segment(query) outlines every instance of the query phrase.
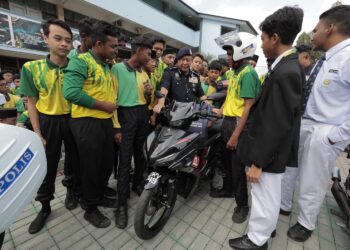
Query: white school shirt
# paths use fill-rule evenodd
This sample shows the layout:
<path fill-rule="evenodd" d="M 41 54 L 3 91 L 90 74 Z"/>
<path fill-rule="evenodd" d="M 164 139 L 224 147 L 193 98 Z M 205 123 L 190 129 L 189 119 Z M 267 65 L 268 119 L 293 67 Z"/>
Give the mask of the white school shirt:
<path fill-rule="evenodd" d="M 305 112 L 303 117 L 321 123 L 332 125 L 334 125 L 327 137 L 333 142 L 336 142 L 350 140 L 350 38 L 337 44 L 327 51 L 325 55 L 325 60 L 316 78 L 309 97 Z"/>

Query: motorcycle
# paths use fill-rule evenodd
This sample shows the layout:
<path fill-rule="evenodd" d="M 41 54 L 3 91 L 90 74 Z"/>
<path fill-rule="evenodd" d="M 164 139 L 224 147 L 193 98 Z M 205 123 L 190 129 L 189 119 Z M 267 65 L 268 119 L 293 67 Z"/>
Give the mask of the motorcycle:
<path fill-rule="evenodd" d="M 343 213 L 343 214 L 339 213 L 339 212 L 332 209 L 331 208 L 331 213 L 342 219 L 346 222 L 346 225 L 336 223 L 341 227 L 349 234 L 350 234 L 350 170 L 349 168 L 349 173 L 345 181 L 343 186 L 341 182 L 341 177 L 339 168 L 335 167 L 334 167 L 332 175 L 332 179 L 333 183 L 331 190 L 332 193 L 338 205 Z M 350 144 L 345 151 L 349 154 L 346 157 L 350 159 Z"/>
<path fill-rule="evenodd" d="M 215 163 L 216 149 L 221 137 L 219 126 L 214 126 L 208 129 L 207 125 L 208 121 L 212 118 L 220 119 L 222 117 L 211 112 L 211 108 L 207 103 L 202 104 L 174 102 L 173 105 L 166 106 L 161 113 L 162 121 L 161 126 L 149 135 L 144 146 L 144 155 L 148 165 L 148 169 L 153 171 L 148 176 L 144 189 L 137 204 L 134 222 L 134 228 L 138 237 L 145 240 L 150 239 L 157 235 L 165 225 L 169 218 L 174 207 L 178 194 L 186 199 L 190 198 L 198 188 L 201 180 L 210 178 L 213 173 L 213 166 Z M 216 93 L 209 97 L 210 100 L 217 100 L 224 98 L 224 94 Z"/>

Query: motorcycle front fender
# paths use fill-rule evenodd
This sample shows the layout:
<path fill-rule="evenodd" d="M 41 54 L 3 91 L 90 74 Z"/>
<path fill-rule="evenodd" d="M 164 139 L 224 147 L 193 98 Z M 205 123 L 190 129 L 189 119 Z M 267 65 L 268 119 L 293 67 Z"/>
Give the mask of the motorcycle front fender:
<path fill-rule="evenodd" d="M 149 174 L 147 178 L 146 183 L 144 187 L 145 190 L 148 190 L 153 189 L 158 186 L 160 180 L 162 176 L 158 173 L 157 172 L 153 172 Z"/>

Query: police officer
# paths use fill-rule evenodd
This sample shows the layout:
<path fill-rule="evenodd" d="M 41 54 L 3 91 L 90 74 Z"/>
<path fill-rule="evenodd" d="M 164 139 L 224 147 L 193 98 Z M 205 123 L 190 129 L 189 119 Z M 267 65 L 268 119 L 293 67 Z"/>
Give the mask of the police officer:
<path fill-rule="evenodd" d="M 199 75 L 191 70 L 190 68 L 192 61 L 192 52 L 190 48 L 181 48 L 176 55 L 177 67 L 171 68 L 167 68 L 164 73 L 163 77 L 161 81 L 161 92 L 164 96 L 163 98 L 159 99 L 157 103 L 154 108 L 154 112 L 159 113 L 164 106 L 165 98 L 167 96 L 172 100 L 182 102 L 193 102 L 198 98 L 202 101 L 206 100 L 206 97 L 200 83 L 200 79 Z"/>

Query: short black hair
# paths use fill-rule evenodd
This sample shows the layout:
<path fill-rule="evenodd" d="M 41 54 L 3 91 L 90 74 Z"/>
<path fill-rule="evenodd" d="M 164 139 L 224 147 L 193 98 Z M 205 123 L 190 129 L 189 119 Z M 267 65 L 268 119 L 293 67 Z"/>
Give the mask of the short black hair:
<path fill-rule="evenodd" d="M 79 33 L 80 35 L 84 33 L 88 36 L 91 34 L 91 30 L 94 23 L 94 20 L 92 18 L 86 17 L 79 21 L 78 25 Z"/>
<path fill-rule="evenodd" d="M 14 73 L 10 70 L 4 70 L 2 71 L 1 71 L 0 75 L 3 77 L 4 74 L 9 73 L 13 74 Z"/>
<path fill-rule="evenodd" d="M 93 46 L 94 44 L 95 46 L 96 42 L 100 41 L 105 44 L 109 36 L 117 38 L 117 36 L 118 32 L 116 27 L 109 23 L 104 21 L 98 21 L 94 23 L 92 27 L 90 37 Z"/>
<path fill-rule="evenodd" d="M 305 44 L 301 44 L 296 46 L 295 47 L 298 53 L 301 53 L 306 52 L 310 53 L 312 49 L 311 46 Z"/>
<path fill-rule="evenodd" d="M 277 10 L 271 15 L 266 18 L 259 26 L 260 30 L 264 32 L 269 35 L 269 37 L 276 33 L 280 38 L 282 44 L 289 45 L 293 43 L 297 35 L 300 31 L 302 27 L 303 18 L 304 14 L 302 9 L 296 6 L 293 7 L 287 6 Z"/>
<path fill-rule="evenodd" d="M 193 60 L 195 57 L 199 57 L 203 62 L 204 60 L 204 56 L 202 54 L 198 53 L 197 53 L 192 56 Z"/>
<path fill-rule="evenodd" d="M 20 79 L 20 75 L 18 74 L 14 74 L 13 76 L 13 80 Z"/>
<path fill-rule="evenodd" d="M 222 67 L 222 65 L 219 60 L 215 60 L 211 62 L 208 67 L 208 70 L 214 69 L 215 70 L 221 71 Z"/>
<path fill-rule="evenodd" d="M 259 59 L 259 55 L 253 55 L 251 58 L 251 60 L 255 61 L 257 63 Z"/>
<path fill-rule="evenodd" d="M 222 66 L 230 67 L 228 63 L 225 59 L 221 58 L 218 60 Z"/>
<path fill-rule="evenodd" d="M 166 43 L 166 42 L 163 38 L 155 37 L 152 39 L 152 46 L 156 43 L 162 43 L 165 49 Z"/>
<path fill-rule="evenodd" d="M 325 20 L 325 21 L 336 25 L 339 32 L 340 33 L 347 36 L 350 36 L 350 5 L 340 5 L 332 8 L 326 11 L 320 15 L 319 19 L 321 20 L 321 19 Z"/>
<path fill-rule="evenodd" d="M 136 52 L 137 48 L 145 48 L 152 49 L 153 43 L 152 44 L 152 40 L 149 39 L 141 36 L 137 36 L 139 37 L 135 37 L 131 42 L 131 50 L 133 54 Z"/>
<path fill-rule="evenodd" d="M 64 29 L 73 37 L 73 34 L 70 28 L 67 23 L 59 19 L 50 19 L 47 21 L 42 23 L 41 25 L 44 35 L 48 37 L 50 32 L 50 25 L 55 25 L 59 26 Z"/>

